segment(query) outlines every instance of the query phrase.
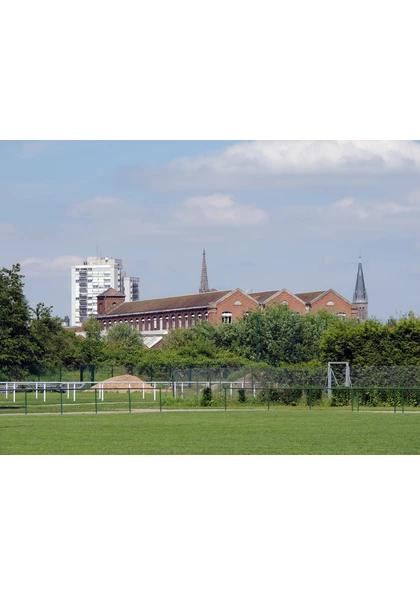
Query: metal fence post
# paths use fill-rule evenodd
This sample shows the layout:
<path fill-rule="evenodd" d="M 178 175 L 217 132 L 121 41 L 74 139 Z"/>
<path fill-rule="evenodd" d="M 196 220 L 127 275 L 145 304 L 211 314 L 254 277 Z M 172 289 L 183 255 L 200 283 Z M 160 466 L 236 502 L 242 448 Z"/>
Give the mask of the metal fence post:
<path fill-rule="evenodd" d="M 268 411 L 270 411 L 270 389 L 268 389 L 267 392 L 267 397 L 268 407 Z"/>
<path fill-rule="evenodd" d="M 131 404 L 131 391 L 129 387 L 128 390 L 128 397 L 129 409 L 129 413 L 133 412 L 132 411 Z"/>
<path fill-rule="evenodd" d="M 60 414 L 63 414 L 63 401 L 62 394 L 62 390 L 60 387 Z"/>
<path fill-rule="evenodd" d="M 397 400 L 396 389 L 394 389 L 394 413 L 396 413 L 397 405 Z"/>
<path fill-rule="evenodd" d="M 159 398 L 160 408 L 160 412 L 162 412 L 162 388 L 159 388 Z"/>
<path fill-rule="evenodd" d="M 227 410 L 227 389 L 228 388 L 224 387 L 224 401 L 225 413 Z"/>
<path fill-rule="evenodd" d="M 351 389 L 352 399 L 352 412 L 354 412 L 354 388 Z"/>
<path fill-rule="evenodd" d="M 27 391 L 25 388 L 25 415 L 29 414 L 28 413 L 28 409 L 27 396 Z"/>
<path fill-rule="evenodd" d="M 95 388 L 95 411 L 96 415 L 98 413 L 98 409 L 97 394 L 97 388 Z"/>
<path fill-rule="evenodd" d="M 401 392 L 401 401 L 402 413 L 404 413 L 405 412 L 404 407 L 404 390 L 402 387 Z"/>

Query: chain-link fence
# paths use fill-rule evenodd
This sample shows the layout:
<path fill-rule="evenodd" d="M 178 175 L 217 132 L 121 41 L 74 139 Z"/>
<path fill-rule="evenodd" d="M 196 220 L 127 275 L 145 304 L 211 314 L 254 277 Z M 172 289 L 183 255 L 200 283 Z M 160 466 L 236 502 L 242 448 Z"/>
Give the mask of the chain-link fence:
<path fill-rule="evenodd" d="M 350 385 L 345 386 L 345 366 L 335 368 L 333 385 L 327 390 L 327 366 L 300 365 L 275 368 L 248 366 L 198 366 L 187 365 L 183 368 L 174 368 L 171 364 L 149 365 L 138 365 L 130 366 L 103 365 L 72 368 L 63 366 L 38 368 L 24 381 L 4 381 L 0 383 L 0 413 L 21 412 L 28 414 L 35 412 L 115 412 L 131 410 L 153 409 L 196 408 L 205 407 L 226 409 L 244 406 L 273 407 L 277 406 L 318 407 L 322 406 L 345 407 L 355 410 L 366 408 L 376 408 L 394 411 L 420 407 L 420 366 L 353 367 L 350 372 Z M 207 402 L 202 396 L 207 389 Z"/>
<path fill-rule="evenodd" d="M 403 412 L 407 409 L 417 409 L 420 405 L 420 388 L 392 387 L 335 387 L 329 391 L 320 386 L 259 386 L 248 383 L 228 382 L 217 383 L 201 382 L 156 382 L 152 383 L 135 382 L 101 382 L 94 384 L 90 382 L 8 382 L 0 383 L 0 414 L 85 413 L 110 413 L 175 410 L 180 409 L 202 409 L 225 410 L 245 408 L 256 408 L 269 409 L 283 407 L 313 408 L 318 407 L 345 407 L 354 411 L 366 409 L 378 409 Z"/>

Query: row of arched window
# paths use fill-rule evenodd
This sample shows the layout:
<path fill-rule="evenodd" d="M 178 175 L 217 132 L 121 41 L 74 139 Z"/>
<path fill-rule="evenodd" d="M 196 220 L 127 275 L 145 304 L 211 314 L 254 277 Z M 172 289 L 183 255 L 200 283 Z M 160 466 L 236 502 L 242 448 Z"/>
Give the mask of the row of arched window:
<path fill-rule="evenodd" d="M 127 318 L 123 320 L 103 321 L 104 329 L 106 329 L 117 323 L 126 323 L 131 325 L 131 327 L 135 328 L 139 331 L 148 331 L 167 330 L 179 328 L 187 328 L 191 326 L 194 326 L 197 321 L 208 321 L 208 315 L 207 311 L 204 315 L 200 313 L 196 314 L 185 314 L 159 315 Z"/>

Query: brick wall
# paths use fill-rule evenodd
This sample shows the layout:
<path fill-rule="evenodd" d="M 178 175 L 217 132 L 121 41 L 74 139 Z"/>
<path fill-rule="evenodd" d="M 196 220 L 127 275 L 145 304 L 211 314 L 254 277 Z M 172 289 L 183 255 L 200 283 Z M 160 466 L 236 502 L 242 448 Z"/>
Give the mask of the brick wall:
<path fill-rule="evenodd" d="M 231 314 L 231 322 L 237 321 L 247 312 L 259 307 L 254 299 L 238 290 L 233 293 L 213 307 L 161 312 L 156 311 L 148 314 L 127 314 L 120 316 L 112 316 L 112 308 L 110 313 L 105 320 L 100 320 L 104 327 L 109 328 L 113 323 L 126 322 L 139 330 L 171 330 L 173 326 L 173 317 L 175 322 L 175 328 L 191 327 L 196 323 L 207 319 L 211 323 L 223 323 L 223 314 Z M 342 313 L 348 317 L 352 317 L 352 305 L 331 290 L 321 298 L 314 302 L 311 311 L 316 312 L 323 310 L 331 311 L 337 314 Z M 292 311 L 303 314 L 307 313 L 306 305 L 299 299 L 287 291 L 281 291 L 278 295 L 268 302 L 266 308 L 287 301 L 288 305 Z M 109 300 L 112 306 L 116 299 L 113 297 Z M 327 305 L 332 301 L 335 305 Z"/>
<path fill-rule="evenodd" d="M 328 291 L 326 294 L 312 304 L 311 311 L 314 313 L 324 310 L 330 311 L 337 314 L 344 313 L 348 318 L 352 317 L 352 305 L 348 302 L 332 291 Z M 329 305 L 332 301 L 333 305 Z"/>
<path fill-rule="evenodd" d="M 239 291 L 236 291 L 226 298 L 217 305 L 216 309 L 211 311 L 211 317 L 210 321 L 214 323 L 221 323 L 222 321 L 223 313 L 232 313 L 232 322 L 236 321 L 242 317 L 247 312 L 251 309 L 256 309 L 258 306 L 254 299 Z"/>
<path fill-rule="evenodd" d="M 287 302 L 287 304 L 292 311 L 298 313 L 304 314 L 307 312 L 306 305 L 299 299 L 290 293 L 286 291 L 281 291 L 280 294 L 274 297 L 266 303 L 266 307 L 278 304 L 282 304 L 283 302 Z"/>

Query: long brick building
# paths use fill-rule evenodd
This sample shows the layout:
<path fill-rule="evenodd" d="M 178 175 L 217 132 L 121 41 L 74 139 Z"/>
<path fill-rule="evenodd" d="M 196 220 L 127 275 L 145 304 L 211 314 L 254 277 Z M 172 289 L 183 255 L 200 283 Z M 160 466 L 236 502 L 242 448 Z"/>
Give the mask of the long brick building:
<path fill-rule="evenodd" d="M 261 309 L 277 304 L 286 304 L 292 311 L 302 314 L 327 310 L 345 318 L 356 317 L 367 319 L 367 295 L 364 283 L 363 270 L 360 262 L 353 304 L 332 289 L 321 291 L 294 294 L 286 289 L 254 293 L 247 293 L 240 289 L 221 291 L 208 290 L 207 274 L 202 274 L 202 283 L 198 294 L 129 302 L 125 302 L 125 296 L 112 288 L 98 296 L 98 313 L 96 317 L 102 324 L 105 331 L 115 323 L 127 323 L 143 333 L 166 332 L 173 329 L 190 327 L 201 321 L 207 321 L 211 323 L 231 323 L 237 320 L 250 310 Z M 205 264 L 205 259 L 203 259 L 203 271 Z"/>

